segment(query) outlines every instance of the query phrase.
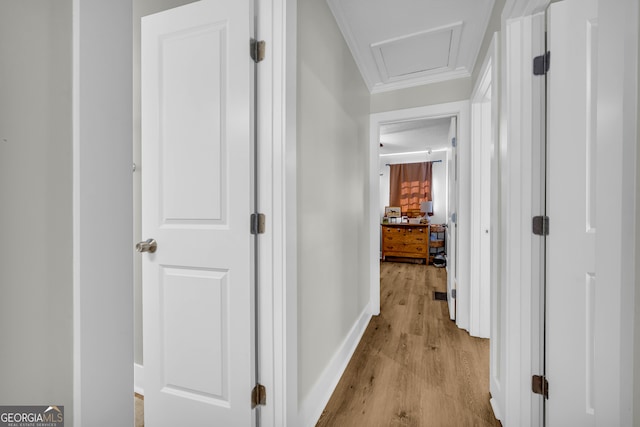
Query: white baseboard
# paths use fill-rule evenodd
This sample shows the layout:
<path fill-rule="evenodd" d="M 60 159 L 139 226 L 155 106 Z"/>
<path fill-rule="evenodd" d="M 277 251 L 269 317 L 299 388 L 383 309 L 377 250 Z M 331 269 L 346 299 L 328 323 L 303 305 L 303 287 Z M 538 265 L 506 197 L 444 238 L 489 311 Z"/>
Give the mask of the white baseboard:
<path fill-rule="evenodd" d="M 495 398 L 491 398 L 490 400 L 490 404 L 492 408 L 495 418 L 500 421 L 503 422 L 502 417 L 498 403 Z"/>
<path fill-rule="evenodd" d="M 356 321 L 342 344 L 338 349 L 304 401 L 300 406 L 299 418 L 299 425 L 311 427 L 315 426 L 320 417 L 357 347 L 372 316 L 370 312 L 369 303 L 365 308 Z"/>
<path fill-rule="evenodd" d="M 139 364 L 134 363 L 134 392 L 144 396 L 144 366 Z"/>

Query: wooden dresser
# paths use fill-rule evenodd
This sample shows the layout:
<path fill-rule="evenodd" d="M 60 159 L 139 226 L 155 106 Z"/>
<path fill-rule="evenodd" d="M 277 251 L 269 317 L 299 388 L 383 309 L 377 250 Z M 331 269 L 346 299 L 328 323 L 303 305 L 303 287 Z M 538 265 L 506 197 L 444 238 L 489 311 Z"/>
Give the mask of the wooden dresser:
<path fill-rule="evenodd" d="M 382 224 L 382 259 L 385 260 L 387 256 L 411 258 L 423 258 L 428 264 L 429 250 L 429 226 L 426 224 L 411 224 L 404 223 L 400 224 Z"/>

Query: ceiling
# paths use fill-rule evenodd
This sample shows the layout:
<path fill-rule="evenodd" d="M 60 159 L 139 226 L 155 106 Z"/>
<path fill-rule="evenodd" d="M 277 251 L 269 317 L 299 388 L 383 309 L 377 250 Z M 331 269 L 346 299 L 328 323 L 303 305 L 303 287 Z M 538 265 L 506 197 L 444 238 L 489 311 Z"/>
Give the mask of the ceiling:
<path fill-rule="evenodd" d="M 448 136 L 451 120 L 451 118 L 428 119 L 423 119 L 384 124 L 380 126 L 380 141 L 382 145 L 379 153 L 383 155 L 387 154 L 413 152 L 430 150 L 434 151 L 443 149 L 449 147 Z"/>
<path fill-rule="evenodd" d="M 492 11 L 495 0 L 326 0 L 331 10 L 371 93 L 381 92 L 441 81 L 471 76 Z"/>

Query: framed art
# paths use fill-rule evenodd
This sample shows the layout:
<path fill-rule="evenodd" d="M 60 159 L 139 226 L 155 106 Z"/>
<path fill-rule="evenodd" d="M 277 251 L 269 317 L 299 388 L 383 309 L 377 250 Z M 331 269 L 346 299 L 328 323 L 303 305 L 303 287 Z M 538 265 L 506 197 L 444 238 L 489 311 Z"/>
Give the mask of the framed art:
<path fill-rule="evenodd" d="M 385 215 L 389 218 L 400 218 L 401 216 L 401 207 L 391 207 L 387 206 L 386 208 L 385 206 Z"/>

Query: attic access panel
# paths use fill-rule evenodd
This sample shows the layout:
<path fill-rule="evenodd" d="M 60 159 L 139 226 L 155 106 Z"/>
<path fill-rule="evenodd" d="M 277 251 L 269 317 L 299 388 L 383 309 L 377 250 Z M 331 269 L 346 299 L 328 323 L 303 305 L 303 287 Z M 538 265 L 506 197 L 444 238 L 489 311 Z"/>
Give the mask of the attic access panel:
<path fill-rule="evenodd" d="M 460 37 L 462 29 L 462 22 L 443 27 L 388 40 L 370 45 L 376 62 L 382 82 L 396 81 L 405 78 L 431 74 L 441 71 L 455 70 L 460 43 Z"/>

